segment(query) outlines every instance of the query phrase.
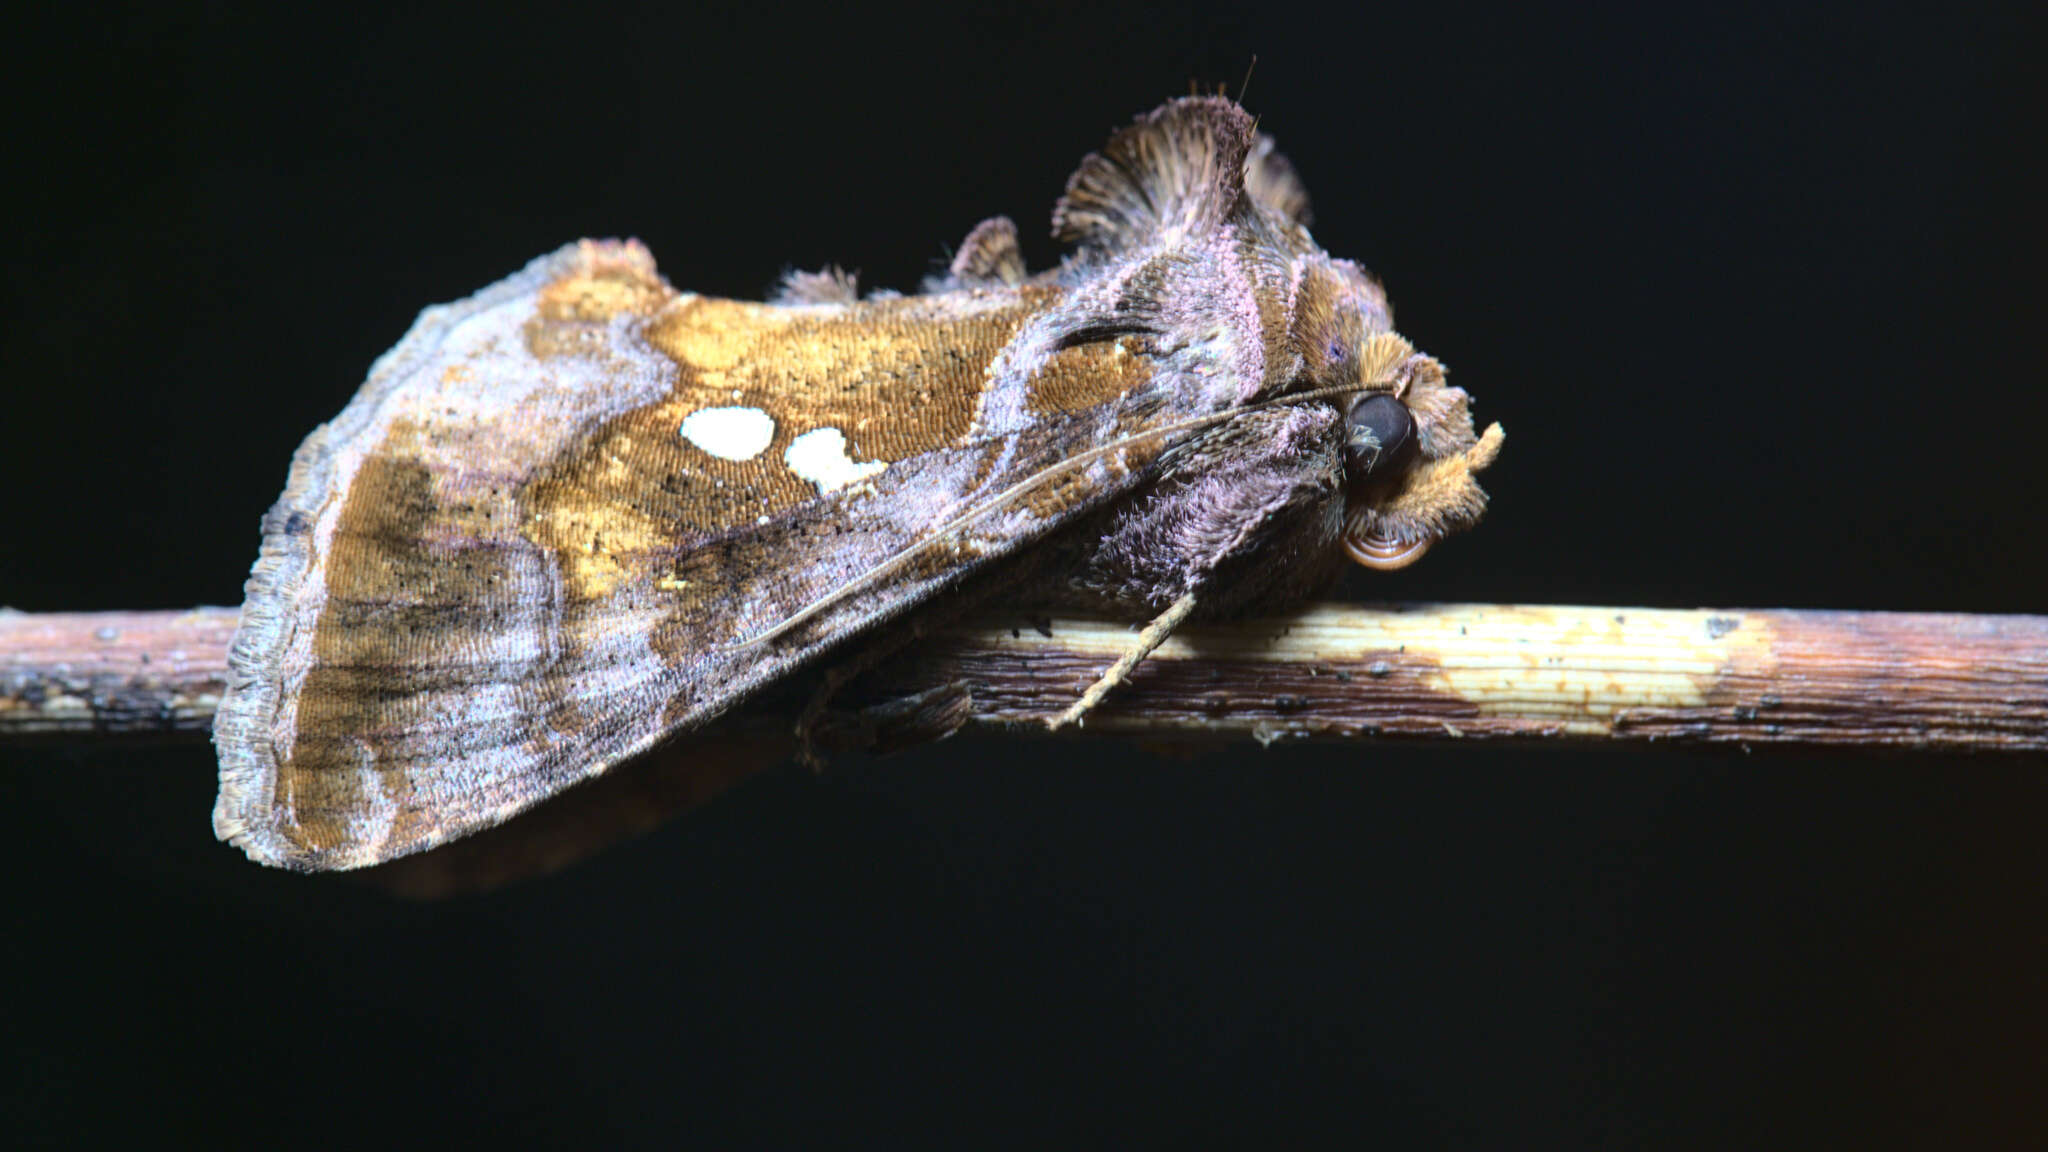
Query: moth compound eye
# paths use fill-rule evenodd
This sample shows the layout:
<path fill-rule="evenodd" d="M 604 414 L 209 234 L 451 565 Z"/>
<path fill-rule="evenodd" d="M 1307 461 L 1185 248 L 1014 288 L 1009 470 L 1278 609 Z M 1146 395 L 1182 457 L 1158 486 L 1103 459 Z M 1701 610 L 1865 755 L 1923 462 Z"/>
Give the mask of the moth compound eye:
<path fill-rule="evenodd" d="M 1349 471 L 1354 479 L 1379 478 L 1392 474 L 1407 461 L 1415 441 L 1413 420 L 1405 405 L 1390 393 L 1373 393 L 1362 398 L 1351 407 L 1347 422 L 1346 458 Z"/>

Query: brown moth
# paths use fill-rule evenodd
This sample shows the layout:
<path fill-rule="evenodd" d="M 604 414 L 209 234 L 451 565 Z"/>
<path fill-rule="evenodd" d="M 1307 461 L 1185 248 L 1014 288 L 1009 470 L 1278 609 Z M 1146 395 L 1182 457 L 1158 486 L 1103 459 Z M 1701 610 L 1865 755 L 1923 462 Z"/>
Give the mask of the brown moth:
<path fill-rule="evenodd" d="M 1473 478 L 1500 450 L 1499 426 L 1475 437 L 1465 393 L 1393 331 L 1386 295 L 1360 268 L 1314 245 L 1302 185 L 1241 108 L 1222 98 L 1185 98 L 1146 114 L 1081 163 L 1054 213 L 1054 232 L 1073 249 L 1056 270 L 1028 276 L 1008 219 L 985 221 L 921 295 L 859 297 L 843 274 L 795 275 L 769 304 L 708 298 L 670 288 L 637 242 L 581 242 L 461 302 L 426 310 L 340 415 L 307 438 L 265 523 L 214 733 L 222 767 L 215 831 L 263 863 L 310 870 L 366 866 L 484 829 L 675 734 L 688 732 L 913 611 L 1025 582 L 1055 605 L 1104 609 L 1153 623 L 1066 717 L 1075 720 L 1184 618 L 1280 607 L 1325 587 L 1345 559 L 1391 568 L 1480 517 L 1486 498 Z"/>

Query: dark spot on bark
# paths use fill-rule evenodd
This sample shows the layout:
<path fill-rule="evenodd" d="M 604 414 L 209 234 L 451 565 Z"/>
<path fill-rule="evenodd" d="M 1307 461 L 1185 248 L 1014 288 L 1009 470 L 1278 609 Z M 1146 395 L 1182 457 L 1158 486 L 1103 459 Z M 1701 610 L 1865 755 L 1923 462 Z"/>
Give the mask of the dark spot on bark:
<path fill-rule="evenodd" d="M 1728 634 L 1737 630 L 1740 626 L 1740 620 L 1732 617 L 1716 616 L 1710 616 L 1706 622 L 1706 632 L 1709 640 L 1717 640 Z"/>

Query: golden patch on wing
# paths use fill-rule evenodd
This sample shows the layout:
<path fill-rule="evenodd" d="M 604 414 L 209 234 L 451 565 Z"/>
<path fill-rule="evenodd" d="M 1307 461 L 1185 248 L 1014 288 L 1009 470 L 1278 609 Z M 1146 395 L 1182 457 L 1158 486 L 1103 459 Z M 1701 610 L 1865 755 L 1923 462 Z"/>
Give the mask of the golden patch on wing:
<path fill-rule="evenodd" d="M 1131 349 L 1127 338 L 1114 341 L 1090 343 L 1062 349 L 1049 358 L 1033 376 L 1029 386 L 1028 410 L 1035 415 L 1051 415 L 1078 412 L 1123 399 L 1150 380 L 1153 370 L 1151 359 Z"/>
<path fill-rule="evenodd" d="M 793 308 L 702 298 L 681 299 L 649 322 L 647 342 L 685 369 L 666 408 L 678 423 L 700 407 L 741 406 L 760 409 L 776 421 L 779 433 L 768 454 L 779 458 L 792 439 L 818 428 L 838 428 L 845 434 L 851 459 L 889 463 L 960 442 L 970 428 L 988 365 L 1031 316 L 1052 301 L 1054 293 L 955 294 L 943 306 L 919 297 L 873 301 L 837 308 Z"/>
<path fill-rule="evenodd" d="M 728 462 L 696 449 L 683 439 L 665 403 L 632 410 L 607 422 L 578 448 L 558 456 L 522 487 L 518 502 L 526 511 L 523 534 L 555 557 L 570 605 L 601 599 L 635 576 L 652 572 L 657 558 L 672 552 L 683 537 L 706 537 L 738 522 L 721 518 L 735 515 L 741 502 L 750 504 L 744 523 L 796 502 L 804 493 L 794 482 L 776 483 L 787 471 L 760 458 Z"/>
<path fill-rule="evenodd" d="M 911 457 L 959 444 L 968 434 L 989 362 L 1053 293 L 1045 290 L 1023 298 L 960 294 L 948 310 L 917 299 L 883 300 L 834 309 L 794 308 L 689 296 L 676 299 L 648 322 L 643 339 L 679 367 L 669 396 L 612 417 L 537 473 L 521 491 L 528 538 L 558 557 L 571 603 L 601 598 L 637 576 L 649 575 L 684 545 L 750 528 Z"/>
<path fill-rule="evenodd" d="M 990 297 L 987 306 L 941 312 L 920 299 L 888 299 L 826 310 L 681 296 L 646 325 L 645 341 L 680 368 L 669 397 L 606 420 L 578 448 L 548 463 L 520 494 L 528 537 L 558 557 L 571 601 L 598 599 L 686 543 L 756 525 L 898 461 L 961 443 L 967 436 L 988 364 L 1052 293 L 1035 293 L 1028 299 Z M 705 423 L 706 412 L 760 412 L 769 441 L 749 453 L 711 451 L 726 442 L 710 438 L 738 419 Z M 823 430 L 839 430 L 826 446 Z"/>
<path fill-rule="evenodd" d="M 349 490 L 335 527 L 325 575 L 325 605 L 314 628 L 312 668 L 298 696 L 296 747 L 279 765 L 276 794 L 279 807 L 294 814 L 293 836 L 306 848 L 319 853 L 364 840 L 364 822 L 380 823 L 379 839 L 409 844 L 429 834 L 446 813 L 416 799 L 410 769 L 435 760 L 439 750 L 430 737 L 449 690 L 448 667 L 478 659 L 533 590 L 523 587 L 506 552 L 489 544 L 494 532 L 483 509 L 438 500 L 433 472 L 422 460 L 420 427 L 408 421 L 396 421 L 379 450 L 367 457 Z"/>
<path fill-rule="evenodd" d="M 586 263 L 571 274 L 542 287 L 537 297 L 534 314 L 523 327 L 528 349 L 536 359 L 591 353 L 601 347 L 613 317 L 622 315 L 649 316 L 678 294 L 657 276 L 651 256 L 637 245 L 585 245 Z"/>

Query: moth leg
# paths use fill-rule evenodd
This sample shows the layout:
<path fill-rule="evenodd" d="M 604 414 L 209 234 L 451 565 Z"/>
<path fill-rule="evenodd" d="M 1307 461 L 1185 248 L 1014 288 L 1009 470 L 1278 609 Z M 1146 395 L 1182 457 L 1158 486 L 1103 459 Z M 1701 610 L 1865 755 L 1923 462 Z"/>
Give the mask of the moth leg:
<path fill-rule="evenodd" d="M 1333 407 L 1313 405 L 1255 411 L 1212 431 L 1190 445 L 1157 481 L 1115 510 L 1097 535 L 1083 539 L 1087 554 L 1060 591 L 1067 605 L 1135 615 L 1168 603 L 1139 636 L 1130 651 L 1050 726 L 1055 729 L 1079 720 L 1198 608 L 1205 618 L 1219 618 L 1296 602 L 1327 583 L 1342 561 L 1336 550 L 1343 514 L 1341 418 Z"/>
<path fill-rule="evenodd" d="M 822 772 L 826 763 L 817 750 L 815 736 L 828 707 L 840 689 L 894 651 L 899 645 L 877 643 L 852 658 L 826 668 L 820 683 L 800 713 L 795 724 L 796 757 L 801 764 L 815 772 Z"/>
<path fill-rule="evenodd" d="M 796 756 L 799 762 L 815 771 L 823 771 L 824 760 L 817 750 L 818 736 L 829 705 L 844 686 L 925 635 L 932 620 L 919 619 L 883 633 L 855 654 L 825 668 L 818 686 L 799 715 L 795 724 Z M 949 697 L 935 703 L 923 729 L 926 741 L 940 739 L 966 721 L 966 710 Z M 893 730 L 877 736 L 877 750 L 883 750 L 894 741 L 905 745 L 921 741 L 914 739 L 897 740 L 901 733 Z M 931 724 L 942 724 L 953 718 L 952 729 L 937 731 Z M 891 717 L 884 712 L 873 719 L 886 725 Z M 934 614 L 939 619 L 948 618 L 946 614 Z M 972 697 L 965 697 L 970 708 Z"/>
<path fill-rule="evenodd" d="M 1131 648 L 1072 705 L 1048 726 L 1053 731 L 1072 723 L 1079 724 L 1086 713 L 1093 709 L 1108 693 L 1125 680 L 1132 670 L 1168 638 L 1193 610 L 1197 602 L 1196 593 L 1191 591 L 1183 595 L 1157 617 L 1139 634 Z"/>

